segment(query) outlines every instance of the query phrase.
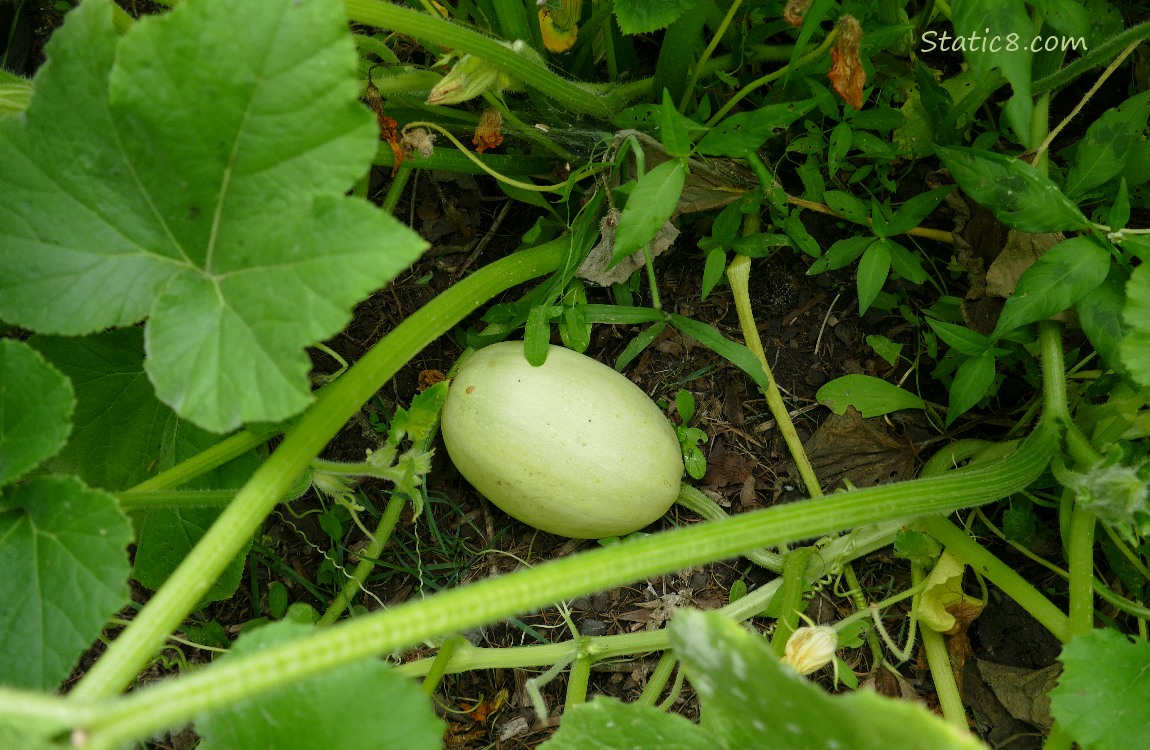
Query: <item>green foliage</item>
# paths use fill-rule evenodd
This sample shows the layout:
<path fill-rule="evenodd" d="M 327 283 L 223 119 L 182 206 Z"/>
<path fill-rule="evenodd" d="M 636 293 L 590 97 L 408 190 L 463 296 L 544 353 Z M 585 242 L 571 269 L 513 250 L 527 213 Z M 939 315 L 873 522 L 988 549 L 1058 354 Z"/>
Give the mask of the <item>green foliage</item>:
<path fill-rule="evenodd" d="M 1059 658 L 1065 668 L 1058 685 L 1050 694 L 1051 712 L 1057 721 L 1081 746 L 1106 750 L 1126 748 L 1150 735 L 1150 719 L 1144 709 L 1150 698 L 1150 644 L 1142 640 L 1133 642 L 1114 630 L 1106 628 L 1076 638 L 1065 646 Z"/>
<path fill-rule="evenodd" d="M 593 748 L 671 747 L 687 749 L 714 747 L 733 750 L 752 747 L 764 750 L 814 747 L 886 748 L 894 745 L 975 750 L 986 747 L 967 733 L 955 729 L 919 705 L 889 700 L 867 690 L 833 698 L 779 662 L 764 639 L 713 612 L 681 610 L 670 625 L 671 641 L 703 706 L 700 725 L 641 706 L 620 704 L 607 697 L 574 707 L 555 737 L 543 746 L 549 750 L 589 750 Z"/>
<path fill-rule="evenodd" d="M 433 750 L 442 746 L 443 725 L 416 684 L 393 673 L 384 662 L 369 658 L 335 671 L 296 683 L 271 695 L 238 703 L 227 708 L 196 718 L 196 728 L 203 738 L 200 747 L 206 750 L 224 750 L 231 748 L 275 747 L 285 750 L 309 750 L 319 747 L 337 748 L 376 747 Z M 264 626 L 240 639 L 223 661 L 263 651 L 272 646 L 308 636 L 315 628 L 288 621 Z"/>
<path fill-rule="evenodd" d="M 864 375 L 846 375 L 831 381 L 821 387 L 815 396 L 818 400 L 837 414 L 844 414 L 848 406 L 854 407 L 866 418 L 877 416 L 904 409 L 921 409 L 926 406 L 921 398 L 898 386 L 876 377 Z"/>
<path fill-rule="evenodd" d="M 66 377 L 24 343 L 5 339 L 0 341 L 0 395 L 0 486 L 16 480 L 62 448 L 70 430 L 69 418 L 76 404 L 72 386 Z"/>
<path fill-rule="evenodd" d="M 665 2 L 651 3 L 644 0 L 618 0 L 614 4 L 614 14 L 621 30 L 626 34 L 640 34 L 666 28 L 696 3 L 692 0 L 666 0 Z"/>
<path fill-rule="evenodd" d="M 36 75 L 34 95 L 25 117 L 0 120 L 0 159 L 11 166 L 0 179 L 7 200 L 0 208 L 1 315 L 8 321 L 45 333 L 82 334 L 147 319 L 147 370 L 161 400 L 206 429 L 226 431 L 245 421 L 284 419 L 310 402 L 304 346 L 335 333 L 347 322 L 351 305 L 410 264 L 424 244 L 377 209 L 341 194 L 364 172 L 374 152 L 376 136 L 368 112 L 356 102 L 354 49 L 338 6 L 320 2 L 242 5 L 195 1 L 139 23 L 121 38 L 113 28 L 108 0 L 89 0 L 74 11 L 48 47 L 50 62 Z M 211 106 L 190 106 L 209 92 Z"/>
<path fill-rule="evenodd" d="M 69 477 L 42 477 L 7 488 L 0 502 L 0 566 L 0 598 L 7 604 L 0 620 L 0 684 L 54 691 L 101 630 L 108 618 L 128 602 L 127 578 L 129 570 L 127 548 L 132 536 L 131 527 L 113 497 Z"/>

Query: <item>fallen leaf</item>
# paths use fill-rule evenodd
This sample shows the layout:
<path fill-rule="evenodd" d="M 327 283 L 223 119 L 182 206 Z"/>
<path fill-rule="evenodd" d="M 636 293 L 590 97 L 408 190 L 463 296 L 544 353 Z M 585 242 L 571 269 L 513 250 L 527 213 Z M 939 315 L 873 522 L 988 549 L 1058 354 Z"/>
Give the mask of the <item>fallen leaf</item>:
<path fill-rule="evenodd" d="M 864 419 L 854 407 L 848 407 L 842 415 L 830 415 L 820 426 L 804 446 L 810 461 L 823 487 L 827 489 L 835 487 L 847 480 L 857 487 L 867 487 L 883 483 L 912 479 L 914 471 L 914 451 L 910 441 L 897 440 L 889 435 L 881 418 Z"/>

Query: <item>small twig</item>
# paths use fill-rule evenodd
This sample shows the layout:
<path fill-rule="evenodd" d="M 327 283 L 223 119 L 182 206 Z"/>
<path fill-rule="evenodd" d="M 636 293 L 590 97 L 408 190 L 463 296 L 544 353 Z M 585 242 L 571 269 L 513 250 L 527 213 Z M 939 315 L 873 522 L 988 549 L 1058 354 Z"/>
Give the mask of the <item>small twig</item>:
<path fill-rule="evenodd" d="M 501 208 L 496 215 L 490 227 L 483 237 L 478 240 L 473 250 L 459 267 L 453 274 L 453 282 L 458 279 L 467 268 L 474 263 L 495 235 L 508 213 L 513 202 L 512 200 L 506 200 Z"/>
<path fill-rule="evenodd" d="M 836 303 L 841 296 L 841 292 L 834 297 L 824 317 L 816 340 L 815 353 L 817 358 L 821 345 L 821 341 L 830 315 L 833 310 Z"/>

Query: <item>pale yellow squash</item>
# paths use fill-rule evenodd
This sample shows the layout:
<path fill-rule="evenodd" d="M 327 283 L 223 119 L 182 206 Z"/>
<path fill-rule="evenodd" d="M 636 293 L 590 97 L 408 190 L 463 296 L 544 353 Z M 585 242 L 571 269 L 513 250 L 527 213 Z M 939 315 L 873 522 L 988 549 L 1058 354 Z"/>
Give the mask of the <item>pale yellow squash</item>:
<path fill-rule="evenodd" d="M 442 413 L 442 433 L 449 455 L 460 472 L 474 487 L 507 514 L 544 531 L 573 538 L 598 538 L 622 535 L 639 530 L 661 517 L 676 500 L 684 467 L 676 432 L 656 404 L 635 384 L 611 368 L 571 350 L 551 345 L 545 364 L 535 368 L 524 359 L 523 342 L 503 342 L 483 348 L 466 361 L 453 380 Z"/>

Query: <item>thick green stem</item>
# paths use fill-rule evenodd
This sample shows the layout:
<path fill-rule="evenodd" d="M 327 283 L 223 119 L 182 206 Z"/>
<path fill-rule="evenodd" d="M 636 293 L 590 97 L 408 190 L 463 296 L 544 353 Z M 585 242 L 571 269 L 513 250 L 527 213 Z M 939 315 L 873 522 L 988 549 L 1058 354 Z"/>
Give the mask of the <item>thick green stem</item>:
<path fill-rule="evenodd" d="M 392 30 L 447 47 L 460 54 L 471 54 L 493 63 L 513 78 L 551 98 L 564 110 L 579 114 L 588 114 L 608 118 L 625 103 L 618 95 L 599 96 L 578 84 L 553 73 L 541 62 L 532 59 L 489 37 L 442 18 L 378 0 L 344 0 L 347 16 L 355 22 Z"/>
<path fill-rule="evenodd" d="M 810 497 L 822 496 L 821 486 L 806 454 L 766 359 L 751 309 L 749 293 L 750 257 L 737 255 L 728 268 L 727 273 L 746 346 L 756 355 L 769 379 L 769 386 L 763 390 L 768 406 L 791 453 L 798 471 Z"/>
<path fill-rule="evenodd" d="M 221 662 L 131 694 L 109 706 L 87 729 L 92 748 L 113 748 L 128 740 L 188 721 L 192 717 L 365 658 L 520 614 L 555 601 L 588 594 L 668 572 L 735 556 L 749 549 L 797 541 L 888 520 L 948 512 L 998 499 L 1029 485 L 1048 463 L 1058 439 L 1055 432 L 1043 422 L 1011 457 L 982 466 L 954 471 L 946 476 L 864 489 L 765 509 L 724 520 L 683 528 L 553 561 L 498 578 L 489 579 L 332 626 L 308 638 L 237 659 Z M 159 644 L 135 638 L 133 656 L 149 656 Z M 168 621 L 157 624 L 153 614 L 151 628 L 162 637 L 168 632 Z M 97 685 L 105 685 L 124 671 L 105 673 Z M 344 377 L 352 380 L 365 357 Z M 189 598 L 193 605 L 199 596 L 198 588 Z M 306 416 L 299 429 L 313 425 Z M 349 402 L 349 415 L 360 401 Z M 299 437 L 296 430 L 283 445 Z M 241 532 L 236 547 L 250 531 Z M 231 555 L 217 554 L 226 563 Z M 179 571 L 172 577 L 189 579 Z"/>
<path fill-rule="evenodd" d="M 787 555 L 783 571 L 782 598 L 781 610 L 774 635 L 771 641 L 771 648 L 780 659 L 784 654 L 787 641 L 798 626 L 799 613 L 802 608 L 802 598 L 808 587 L 805 575 L 814 547 L 807 546 L 795 549 Z"/>
<path fill-rule="evenodd" d="M 963 730 L 967 729 L 966 715 L 948 651 L 942 634 L 924 625 L 921 629 L 921 639 L 941 709 L 946 720 L 953 725 Z M 912 567 L 912 580 L 915 586 L 922 586 L 925 577 L 921 565 L 915 563 Z"/>
<path fill-rule="evenodd" d="M 495 294 L 557 268 L 570 242 L 563 237 L 538 247 L 515 254 L 477 271 L 407 318 L 334 383 L 327 388 L 245 486 L 128 628 L 117 638 L 71 693 L 78 698 L 107 697 L 123 690 L 163 644 L 166 638 L 195 606 L 307 466 L 360 407 L 413 356 Z"/>
<path fill-rule="evenodd" d="M 1087 635 L 1094 628 L 1094 546 L 1096 523 L 1096 518 L 1090 511 L 1077 505 L 1073 512 L 1070 530 L 1068 565 L 1069 620 L 1071 636 Z"/>
<path fill-rule="evenodd" d="M 920 519 L 918 525 L 945 546 L 959 559 L 968 564 L 1013 599 L 1062 642 L 1067 642 L 1072 635 L 1069 618 L 1033 585 L 974 540 L 960 528 L 941 516 L 933 516 Z"/>

